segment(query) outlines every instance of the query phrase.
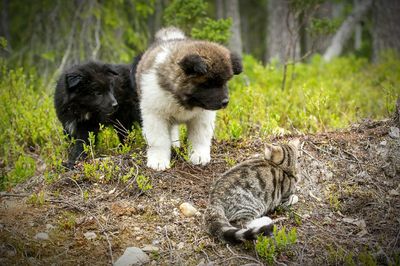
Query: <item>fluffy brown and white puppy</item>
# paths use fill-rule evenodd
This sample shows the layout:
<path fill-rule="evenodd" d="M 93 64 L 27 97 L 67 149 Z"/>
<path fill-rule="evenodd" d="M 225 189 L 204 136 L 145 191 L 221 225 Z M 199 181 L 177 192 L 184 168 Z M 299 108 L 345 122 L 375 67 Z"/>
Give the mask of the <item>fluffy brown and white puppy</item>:
<path fill-rule="evenodd" d="M 163 170 L 169 167 L 170 162 L 171 146 L 179 146 L 179 124 L 186 124 L 190 146 L 190 161 L 194 164 L 207 164 L 210 160 L 210 146 L 213 133 L 216 110 L 226 107 L 229 101 L 227 82 L 234 76 L 242 72 L 241 59 L 226 48 L 218 44 L 205 41 L 188 39 L 181 30 L 172 27 L 162 29 L 156 33 L 155 42 L 143 55 L 138 65 L 136 75 L 143 126 L 143 133 L 148 144 L 147 153 L 147 166 L 157 170 Z"/>

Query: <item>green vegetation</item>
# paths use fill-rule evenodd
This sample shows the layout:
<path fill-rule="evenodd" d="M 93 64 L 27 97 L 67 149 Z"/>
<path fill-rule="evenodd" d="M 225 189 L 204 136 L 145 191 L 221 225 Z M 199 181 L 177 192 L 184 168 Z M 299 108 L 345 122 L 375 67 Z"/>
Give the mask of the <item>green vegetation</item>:
<path fill-rule="evenodd" d="M 139 188 L 142 192 L 145 192 L 151 189 L 152 189 L 151 179 L 149 177 L 142 175 L 138 175 L 136 179 L 136 182 Z"/>
<path fill-rule="evenodd" d="M 315 56 L 310 63 L 297 64 L 294 70 L 290 68 L 288 85 L 285 90 L 281 90 L 282 69 L 274 65 L 263 66 L 250 56 L 244 57 L 244 72 L 229 83 L 231 101 L 227 109 L 219 111 L 215 135 L 218 140 L 246 138 L 252 136 L 264 136 L 293 132 L 315 132 L 342 128 L 365 117 L 376 119 L 386 117 L 393 111 L 395 100 L 400 94 L 400 59 L 388 54 L 384 63 L 372 64 L 365 59 L 352 56 L 337 59 L 327 65 L 319 56 Z M 61 162 L 66 159 L 68 142 L 56 117 L 51 94 L 45 92 L 41 79 L 33 70 L 26 74 L 22 68 L 8 69 L 4 61 L 0 61 L 1 74 L 0 87 L 0 147 L 1 163 L 5 165 L 0 172 L 0 187 L 4 189 L 24 180 L 35 174 L 38 164 L 44 165 L 48 176 L 55 176 L 51 172 L 62 171 Z M 131 154 L 135 158 L 135 153 L 143 148 L 145 143 L 139 127 L 128 132 L 127 144 L 121 145 L 113 128 L 104 128 L 97 139 L 91 138 L 92 145 L 84 146 L 90 159 L 103 155 Z M 97 179 L 94 175 L 99 168 L 95 166 L 90 167 L 84 164 L 85 176 Z M 112 177 L 113 167 L 106 163 L 101 171 L 107 179 Z"/>
<path fill-rule="evenodd" d="M 274 226 L 273 233 L 274 236 L 272 237 L 259 236 L 257 240 L 256 246 L 256 250 L 258 254 L 263 260 L 269 264 L 273 264 L 276 259 L 280 254 L 288 252 L 291 245 L 295 244 L 297 241 L 297 233 L 296 228 L 292 228 L 290 231 L 286 231 L 285 225 L 278 231 L 276 226 Z"/>
<path fill-rule="evenodd" d="M 219 112 L 216 129 L 216 135 L 218 139 L 234 139 L 252 136 L 266 136 L 272 134 L 280 134 L 286 132 L 313 132 L 330 130 L 344 127 L 363 118 L 379 119 L 388 116 L 394 109 L 395 100 L 400 94 L 400 89 L 398 85 L 400 81 L 400 60 L 393 55 L 388 54 L 385 61 L 380 64 L 372 65 L 365 59 L 352 56 L 337 59 L 330 63 L 325 63 L 320 56 L 314 56 L 310 63 L 300 63 L 289 69 L 288 77 L 290 78 L 285 89 L 281 90 L 282 69 L 273 64 L 264 66 L 257 62 L 253 57 L 245 56 L 244 61 L 244 72 L 230 81 L 230 103 L 227 109 Z"/>
<path fill-rule="evenodd" d="M 362 251 L 359 252 L 359 254 L 355 254 L 351 251 L 349 251 L 341 247 L 334 248 L 332 245 L 328 245 L 327 247 L 328 253 L 329 251 L 328 258 L 329 264 L 352 266 L 358 265 L 373 266 L 380 265 L 376 258 L 376 253 L 366 248 Z M 388 265 L 399 265 L 397 261 L 393 264 Z"/>
<path fill-rule="evenodd" d="M 22 68 L 8 69 L 4 61 L 0 60 L 0 152 L 1 164 L 6 165 L 0 172 L 0 188 L 4 188 L 25 180 L 30 177 L 35 173 L 37 163 L 47 166 L 47 169 L 60 169 L 61 163 L 66 153 L 66 146 L 62 132 L 62 129 L 57 121 L 51 95 L 45 93 L 41 79 L 34 71 L 26 73 Z"/>
<path fill-rule="evenodd" d="M 165 10 L 164 19 L 167 25 L 179 27 L 192 37 L 197 39 L 208 40 L 224 44 L 228 42 L 230 35 L 230 28 L 232 24 L 231 18 L 225 19 L 214 20 L 208 17 L 207 12 L 207 3 L 202 0 L 174 0 Z"/>

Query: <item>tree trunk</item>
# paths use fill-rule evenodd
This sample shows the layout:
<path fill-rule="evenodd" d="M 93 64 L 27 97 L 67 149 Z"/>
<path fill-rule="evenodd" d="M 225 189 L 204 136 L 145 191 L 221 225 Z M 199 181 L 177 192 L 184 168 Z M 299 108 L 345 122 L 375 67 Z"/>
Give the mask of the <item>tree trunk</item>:
<path fill-rule="evenodd" d="M 217 19 L 223 19 L 224 17 L 224 0 L 215 0 L 216 11 L 216 15 Z"/>
<path fill-rule="evenodd" d="M 2 0 L 2 4 L 1 5 L 2 9 L 1 11 L 0 32 L 0 36 L 2 36 L 6 38 L 8 43 L 7 46 L 8 49 L 11 50 L 11 42 L 10 38 L 11 38 L 10 34 L 8 10 L 9 10 L 9 1 L 7 0 Z"/>
<path fill-rule="evenodd" d="M 373 60 L 378 62 L 381 52 L 387 49 L 392 49 L 400 53 L 400 0 L 383 0 L 379 1 L 375 0 L 373 4 L 373 27 L 372 31 L 373 41 Z"/>
<path fill-rule="evenodd" d="M 266 50 L 266 62 L 270 62 L 271 60 L 276 59 L 282 63 L 286 63 L 291 58 L 298 58 L 300 51 L 299 39 L 297 25 L 293 13 L 289 9 L 289 1 L 277 0 L 269 0 L 268 3 L 267 35 Z"/>
<path fill-rule="evenodd" d="M 330 45 L 327 49 L 323 56 L 324 60 L 329 61 L 336 57 L 340 55 L 346 42 L 350 39 L 354 29 L 357 24 L 366 13 L 372 4 L 372 0 L 366 0 L 361 2 L 355 6 L 353 11 L 346 19 L 342 24 L 339 29 L 334 36 Z"/>
<path fill-rule="evenodd" d="M 231 50 L 232 51 L 236 53 L 240 56 L 242 56 L 242 44 L 240 26 L 240 22 L 239 5 L 238 0 L 228 0 L 226 1 L 227 11 L 227 17 L 232 17 L 231 37 L 228 45 Z"/>
<path fill-rule="evenodd" d="M 148 20 L 149 38 L 149 43 L 151 43 L 153 42 L 155 33 L 160 29 L 162 25 L 162 21 L 163 7 L 164 5 L 163 0 L 155 0 L 154 5 L 154 12 L 150 17 L 149 15 Z"/>

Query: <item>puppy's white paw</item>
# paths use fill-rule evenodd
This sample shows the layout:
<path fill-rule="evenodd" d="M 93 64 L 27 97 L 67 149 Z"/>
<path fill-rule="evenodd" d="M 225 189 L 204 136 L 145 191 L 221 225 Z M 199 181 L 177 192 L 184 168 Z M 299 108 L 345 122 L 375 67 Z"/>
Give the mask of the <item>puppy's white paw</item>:
<path fill-rule="evenodd" d="M 210 153 L 208 150 L 194 150 L 190 155 L 190 162 L 196 165 L 200 165 L 198 164 L 204 165 L 208 164 L 211 160 Z"/>
<path fill-rule="evenodd" d="M 147 167 L 151 168 L 158 171 L 162 171 L 167 169 L 170 168 L 170 162 L 171 161 L 160 158 L 149 158 L 147 162 Z"/>
<path fill-rule="evenodd" d="M 149 148 L 147 152 L 147 167 L 151 168 L 155 170 L 160 171 L 170 168 L 170 156 L 169 152 L 165 151 L 162 149 Z"/>

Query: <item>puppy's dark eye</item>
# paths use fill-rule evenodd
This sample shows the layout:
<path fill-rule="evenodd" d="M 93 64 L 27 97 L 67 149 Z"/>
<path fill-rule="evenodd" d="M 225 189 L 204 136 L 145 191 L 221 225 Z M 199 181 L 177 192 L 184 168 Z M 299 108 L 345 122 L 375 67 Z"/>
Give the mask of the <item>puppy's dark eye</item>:
<path fill-rule="evenodd" d="M 103 93 L 99 91 L 94 91 L 92 94 L 95 96 L 101 96 Z"/>

